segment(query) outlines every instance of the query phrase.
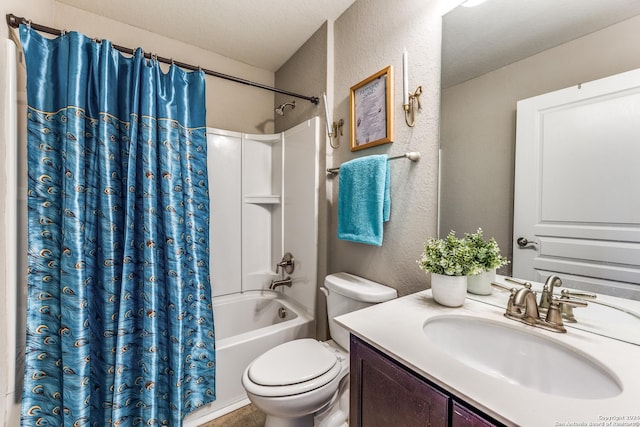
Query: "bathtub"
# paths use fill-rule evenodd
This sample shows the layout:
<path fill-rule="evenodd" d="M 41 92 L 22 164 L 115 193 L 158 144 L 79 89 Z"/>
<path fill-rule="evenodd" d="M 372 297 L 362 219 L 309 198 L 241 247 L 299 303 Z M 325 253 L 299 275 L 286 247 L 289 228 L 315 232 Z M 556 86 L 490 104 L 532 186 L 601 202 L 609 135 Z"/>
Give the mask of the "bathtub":
<path fill-rule="evenodd" d="M 249 403 L 247 396 L 241 383 L 241 375 L 250 362 L 261 354 L 277 345 L 295 339 L 315 336 L 315 322 L 295 302 L 278 292 L 266 291 L 252 291 L 213 298 L 214 323 L 216 338 L 216 401 L 197 410 L 184 419 L 184 427 L 197 427 Z"/>

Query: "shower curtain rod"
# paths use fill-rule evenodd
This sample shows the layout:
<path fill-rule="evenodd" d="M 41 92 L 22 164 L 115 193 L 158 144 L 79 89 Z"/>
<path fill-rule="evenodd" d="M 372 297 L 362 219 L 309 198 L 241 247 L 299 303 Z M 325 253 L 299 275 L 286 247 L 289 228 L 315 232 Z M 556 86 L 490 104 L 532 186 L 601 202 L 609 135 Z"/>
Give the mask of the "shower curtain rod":
<path fill-rule="evenodd" d="M 181 68 L 194 71 L 202 70 L 205 74 L 242 84 L 286 95 L 307 100 L 316 105 L 319 105 L 319 97 L 307 96 L 277 88 L 226 74 L 185 63 L 144 52 L 144 57 L 151 59 L 155 59 L 163 63 L 169 64 L 173 64 Z M 12 14 L 6 14 L 6 20 L 8 25 L 13 28 L 18 28 L 20 24 L 30 25 L 33 28 L 38 31 L 54 35 L 61 35 L 64 31 L 31 22 L 23 17 L 19 17 Z M 135 50 L 113 44 L 112 47 L 121 52 L 132 55 L 134 54 Z"/>

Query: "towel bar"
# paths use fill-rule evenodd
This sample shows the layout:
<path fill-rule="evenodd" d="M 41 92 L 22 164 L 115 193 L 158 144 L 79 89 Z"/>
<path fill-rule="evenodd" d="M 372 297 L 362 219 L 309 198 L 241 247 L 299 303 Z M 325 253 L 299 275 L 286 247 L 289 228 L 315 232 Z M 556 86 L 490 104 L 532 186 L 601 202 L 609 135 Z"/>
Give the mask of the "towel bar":
<path fill-rule="evenodd" d="M 388 160 L 393 160 L 402 158 L 406 158 L 412 161 L 419 161 L 421 157 L 421 153 L 419 152 L 408 152 L 401 155 L 393 156 L 394 157 L 389 157 Z M 332 168 L 328 168 L 326 173 L 333 174 L 338 174 L 339 172 L 340 167 L 336 167 Z"/>

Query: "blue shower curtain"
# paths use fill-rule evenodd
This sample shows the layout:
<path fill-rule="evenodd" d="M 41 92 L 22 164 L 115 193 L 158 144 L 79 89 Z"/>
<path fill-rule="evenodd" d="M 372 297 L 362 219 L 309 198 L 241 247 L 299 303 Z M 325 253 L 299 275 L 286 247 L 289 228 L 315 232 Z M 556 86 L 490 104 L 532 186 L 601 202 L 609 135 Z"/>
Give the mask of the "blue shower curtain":
<path fill-rule="evenodd" d="M 22 408 L 23 426 L 181 426 L 184 415 L 215 399 L 215 364 L 213 319 L 209 278 L 209 204 L 207 182 L 205 120 L 204 72 L 186 72 L 172 65 L 165 75 L 156 61 L 145 59 L 140 49 L 131 57 L 122 56 L 107 40 L 97 42 L 73 31 L 51 40 L 26 26 L 20 27 L 20 35 L 27 66 L 28 124 L 28 287 L 26 364 Z"/>

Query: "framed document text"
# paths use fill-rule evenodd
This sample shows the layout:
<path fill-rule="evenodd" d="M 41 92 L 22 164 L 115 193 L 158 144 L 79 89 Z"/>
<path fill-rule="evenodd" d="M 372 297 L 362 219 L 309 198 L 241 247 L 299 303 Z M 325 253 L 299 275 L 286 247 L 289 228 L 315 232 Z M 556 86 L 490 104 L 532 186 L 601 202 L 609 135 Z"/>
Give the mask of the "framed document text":
<path fill-rule="evenodd" d="M 358 150 L 392 142 L 393 134 L 392 86 L 393 88 L 392 65 L 385 68 L 350 88 L 350 117 L 351 139 L 351 151 Z"/>

